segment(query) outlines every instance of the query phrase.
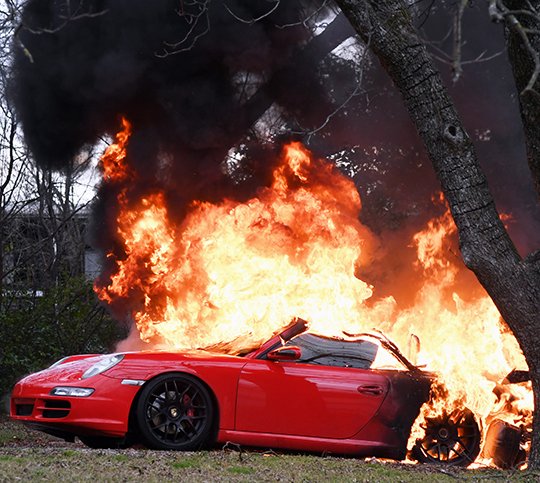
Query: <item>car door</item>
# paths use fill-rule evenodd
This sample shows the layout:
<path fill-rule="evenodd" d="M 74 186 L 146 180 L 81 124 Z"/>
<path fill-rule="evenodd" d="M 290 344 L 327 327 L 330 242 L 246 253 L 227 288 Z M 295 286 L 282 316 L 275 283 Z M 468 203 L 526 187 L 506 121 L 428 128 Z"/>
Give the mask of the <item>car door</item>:
<path fill-rule="evenodd" d="M 332 367 L 295 362 L 278 362 L 266 360 L 251 360 L 244 367 L 240 374 L 237 397 L 236 430 L 243 431 L 342 439 L 352 437 L 374 416 L 388 392 L 389 382 L 385 376 L 369 370 L 346 367 Z"/>

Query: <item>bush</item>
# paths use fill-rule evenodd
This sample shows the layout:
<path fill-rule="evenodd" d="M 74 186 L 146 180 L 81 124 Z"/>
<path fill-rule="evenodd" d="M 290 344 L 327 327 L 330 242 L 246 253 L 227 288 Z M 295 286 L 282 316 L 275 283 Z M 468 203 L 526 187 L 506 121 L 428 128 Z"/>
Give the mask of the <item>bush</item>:
<path fill-rule="evenodd" d="M 127 336 L 127 329 L 112 319 L 100 305 L 93 292 L 91 283 L 83 277 L 75 277 L 63 282 L 61 286 L 49 291 L 43 295 L 30 298 L 19 295 L 10 295 L 9 305 L 4 301 L 0 317 L 0 395 L 8 393 L 16 381 L 24 375 L 47 367 L 52 363 L 67 355 L 82 353 L 103 353 L 112 350 L 116 342 Z"/>

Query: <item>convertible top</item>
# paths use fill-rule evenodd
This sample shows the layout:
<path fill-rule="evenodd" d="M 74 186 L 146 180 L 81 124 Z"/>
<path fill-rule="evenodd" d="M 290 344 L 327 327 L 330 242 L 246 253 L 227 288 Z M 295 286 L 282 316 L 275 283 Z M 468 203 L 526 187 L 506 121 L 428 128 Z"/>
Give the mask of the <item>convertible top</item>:
<path fill-rule="evenodd" d="M 373 342 L 366 340 L 346 340 L 335 338 L 331 338 L 309 333 L 303 333 L 290 340 L 286 344 L 300 347 L 302 351 L 302 355 L 298 362 L 310 363 L 330 366 L 347 367 L 351 367 L 363 369 L 368 369 L 375 359 L 379 346 Z"/>

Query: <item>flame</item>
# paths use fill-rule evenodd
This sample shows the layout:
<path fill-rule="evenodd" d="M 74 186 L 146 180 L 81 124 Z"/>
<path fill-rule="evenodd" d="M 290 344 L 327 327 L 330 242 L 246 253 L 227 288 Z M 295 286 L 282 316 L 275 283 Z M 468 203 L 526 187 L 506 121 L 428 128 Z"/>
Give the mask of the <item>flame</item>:
<path fill-rule="evenodd" d="M 119 297 L 129 297 L 136 291 L 144 303 L 132 314 L 143 341 L 179 348 L 212 344 L 250 333 L 253 339 L 264 339 L 294 316 L 305 317 L 316 331 L 337 333 L 341 328 L 354 327 L 363 302 L 372 296 L 372 287 L 354 276 L 356 266 L 365 262 L 373 237 L 359 222 L 360 199 L 352 181 L 344 177 L 330 164 L 310 158 L 309 153 L 297 142 L 285 147 L 282 164 L 273 172 L 273 184 L 260 192 L 259 196 L 244 203 L 226 200 L 219 204 L 194 202 L 181 227 L 170 222 L 163 194 L 157 193 L 129 206 L 123 192 L 119 198 L 118 234 L 124 245 L 124 259 L 117 259 L 117 269 L 108 286 L 96 289 L 101 299 L 110 302 Z M 340 312 L 340 326 L 336 325 L 335 310 Z"/>
<path fill-rule="evenodd" d="M 454 282 L 459 270 L 454 254 L 444 248 L 449 246 L 449 239 L 456 231 L 448 207 L 441 217 L 431 220 L 426 228 L 413 237 L 417 250 L 417 265 L 424 273 L 425 281 L 414 306 L 398 314 L 393 330 L 410 331 L 429 343 L 424 345 L 419 356 L 430 370 L 437 372 L 445 390 L 436 385 L 431 400 L 424 405 L 412 431 L 409 447 L 420 437 L 427 419 L 459 409 L 469 408 L 474 413 L 481 428 L 485 431 L 492 420 L 496 417 L 517 426 L 531 427 L 533 404 L 531 387 L 503 386 L 499 384 L 515 368 L 527 368 L 526 362 L 516 340 L 504 323 L 491 299 L 485 295 L 466 301 L 464 296 L 455 290 Z M 450 299 L 445 295 L 450 290 Z"/>
<path fill-rule="evenodd" d="M 127 301 L 140 338 L 150 347 L 169 348 L 194 348 L 242 338 L 254 341 L 265 339 L 296 316 L 308 320 L 312 331 L 327 335 L 343 335 L 342 331 L 356 333 L 376 328 L 381 330 L 401 348 L 408 347 L 412 333 L 422 341 L 419 362 L 438 374 L 445 387 L 445 393 L 425 404 L 410 441 L 414 443 L 425 417 L 462 407 L 471 409 L 485 428 L 495 413 L 516 424 L 531 424 L 532 394 L 529 387 L 501 398 L 495 395 L 498 384 L 513 368 L 526 368 L 525 360 L 514 337 L 506 327 L 492 301 L 484 292 L 472 298 L 471 289 L 456 282 L 463 265 L 449 248 L 457 232 L 448 209 L 409 240 L 417 255 L 411 274 L 423 283 L 409 308 L 401 309 L 391 296 L 373 301 L 376 288 L 356 276 L 373 262 L 372 257 L 379 241 L 359 220 L 361 201 L 354 183 L 327 161 L 315 158 L 301 143 L 294 142 L 285 146 L 270 185 L 260 190 L 257 196 L 245 202 L 226 199 L 219 203 L 193 201 L 182 222 L 174 220 L 169 212 L 165 194 L 158 191 L 135 200 L 129 199 L 127 186 L 130 174 L 125 158 L 130 126 L 126 120 L 121 132 L 102 158 L 104 183 L 125 183 L 118 195 L 117 235 L 123 250 L 108 255 L 116 266 L 108 281 L 94 288 L 101 300 L 114 305 L 119 300 Z M 441 193 L 436 203 L 445 203 Z"/>
<path fill-rule="evenodd" d="M 128 176 L 128 168 L 126 162 L 126 146 L 130 138 L 132 126 L 130 122 L 124 118 L 121 119 L 122 129 L 116 134 L 115 139 L 116 142 L 109 145 L 102 156 L 100 165 L 102 169 L 104 181 L 112 182 L 118 182 L 126 180 Z"/>
<path fill-rule="evenodd" d="M 499 216 L 500 219 L 503 223 L 505 228 L 508 229 L 511 224 L 515 222 L 515 218 L 514 218 L 513 214 L 509 213 L 500 213 Z"/>

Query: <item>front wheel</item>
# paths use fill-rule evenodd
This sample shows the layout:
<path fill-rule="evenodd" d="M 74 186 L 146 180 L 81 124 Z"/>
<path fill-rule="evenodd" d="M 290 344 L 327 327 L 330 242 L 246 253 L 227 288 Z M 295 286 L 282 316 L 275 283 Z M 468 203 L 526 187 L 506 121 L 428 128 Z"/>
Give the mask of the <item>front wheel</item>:
<path fill-rule="evenodd" d="M 474 461 L 480 452 L 481 433 L 473 413 L 466 408 L 448 413 L 444 412 L 441 416 L 426 419 L 424 438 L 417 440 L 412 450 L 412 457 L 420 462 L 435 463 L 466 467 Z"/>
<path fill-rule="evenodd" d="M 210 442 L 214 417 L 214 405 L 208 389 L 197 379 L 189 375 L 180 373 L 161 375 L 144 386 L 137 404 L 136 412 L 137 422 L 144 442 L 147 446 L 155 449 L 178 450 L 192 450 L 199 449 Z"/>

